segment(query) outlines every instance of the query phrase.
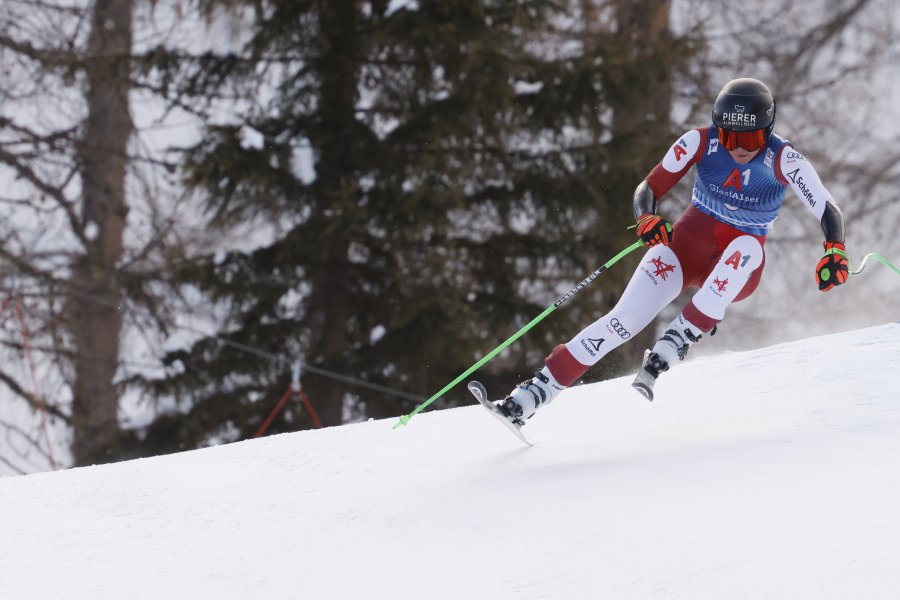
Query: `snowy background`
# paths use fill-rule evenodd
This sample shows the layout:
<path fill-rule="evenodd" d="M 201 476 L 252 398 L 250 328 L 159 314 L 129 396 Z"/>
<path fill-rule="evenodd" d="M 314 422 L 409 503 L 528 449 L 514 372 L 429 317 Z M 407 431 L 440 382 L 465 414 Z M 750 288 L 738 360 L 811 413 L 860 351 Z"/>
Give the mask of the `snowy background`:
<path fill-rule="evenodd" d="M 1 596 L 18 600 L 251 598 L 534 599 L 566 598 L 893 599 L 900 597 L 900 517 L 900 400 L 896 385 L 900 359 L 900 322 L 753 350 L 692 359 L 660 380 L 653 404 L 629 388 L 630 377 L 567 390 L 527 425 L 536 446 L 527 448 L 478 406 L 422 413 L 400 429 L 393 419 L 283 435 L 152 459 L 0 479 L 3 552 L 0 568 Z"/>

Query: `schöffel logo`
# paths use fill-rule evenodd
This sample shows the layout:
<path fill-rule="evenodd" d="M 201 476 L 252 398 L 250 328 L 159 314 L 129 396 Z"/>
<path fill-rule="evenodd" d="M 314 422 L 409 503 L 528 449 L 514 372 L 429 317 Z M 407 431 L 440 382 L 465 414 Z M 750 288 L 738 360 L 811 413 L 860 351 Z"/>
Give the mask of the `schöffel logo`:
<path fill-rule="evenodd" d="M 603 338 L 590 338 L 586 339 L 582 338 L 581 341 L 581 345 L 583 346 L 590 356 L 594 357 L 602 344 L 604 343 L 605 339 Z"/>
<path fill-rule="evenodd" d="M 808 204 L 812 207 L 816 207 L 816 201 L 813 197 L 813 194 L 799 174 L 799 168 L 793 171 L 786 174 L 786 175 L 799 189 L 803 197 L 807 200 Z"/>
<path fill-rule="evenodd" d="M 607 329 L 618 334 L 622 339 L 626 339 L 630 338 L 630 333 L 620 322 L 617 318 L 613 318 L 607 327 Z"/>

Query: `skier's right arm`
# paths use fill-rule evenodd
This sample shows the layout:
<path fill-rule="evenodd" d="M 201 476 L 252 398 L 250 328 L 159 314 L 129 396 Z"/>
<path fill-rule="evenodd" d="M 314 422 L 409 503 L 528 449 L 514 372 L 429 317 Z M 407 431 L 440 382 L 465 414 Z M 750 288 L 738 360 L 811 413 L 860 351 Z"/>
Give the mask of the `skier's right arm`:
<path fill-rule="evenodd" d="M 699 150 L 708 134 L 708 129 L 700 130 L 695 129 L 685 133 L 672 145 L 663 159 L 636 188 L 633 199 L 633 211 L 637 225 L 637 234 L 647 247 L 659 244 L 668 245 L 672 239 L 672 224 L 657 214 L 658 200 L 664 196 L 690 169 L 697 161 L 701 155 Z"/>
<path fill-rule="evenodd" d="M 633 202 L 633 209 L 637 225 L 637 234 L 647 248 L 658 244 L 667 245 L 672 242 L 673 230 L 671 223 L 656 214 L 657 200 L 647 181 L 643 180 L 635 191 Z"/>

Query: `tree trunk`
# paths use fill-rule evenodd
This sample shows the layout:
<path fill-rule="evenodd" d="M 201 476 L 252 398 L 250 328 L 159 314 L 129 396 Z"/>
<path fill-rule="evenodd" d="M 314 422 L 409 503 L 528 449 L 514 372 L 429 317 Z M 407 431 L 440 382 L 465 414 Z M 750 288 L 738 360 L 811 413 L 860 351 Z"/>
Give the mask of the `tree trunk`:
<path fill-rule="evenodd" d="M 660 53 L 671 47 L 669 27 L 670 3 L 666 0 L 615 0 L 615 13 L 616 35 L 623 62 L 621 68 L 612 71 L 612 81 L 616 92 L 609 97 L 612 114 L 611 124 L 615 147 L 610 154 L 610 183 L 622 198 L 619 208 L 621 223 L 633 220 L 631 198 L 637 185 L 663 155 L 672 142 L 670 130 L 670 116 L 672 97 L 672 83 L 671 60 L 665 60 Z M 603 367 L 611 375 L 631 370 L 640 362 L 643 349 L 652 346 L 657 336 L 655 329 L 652 325 L 608 356 Z M 614 274 L 623 289 L 631 277 L 631 273 L 624 269 Z"/>
<path fill-rule="evenodd" d="M 134 128 L 129 114 L 130 58 L 132 39 L 132 0 L 95 0 L 86 64 L 88 116 L 80 152 L 83 199 L 81 230 L 84 252 L 74 260 L 67 309 L 75 353 L 74 362 L 73 434 L 72 451 L 76 466 L 102 461 L 113 455 L 109 451 L 121 432 L 118 420 L 118 394 L 115 379 L 118 364 L 121 325 L 120 298 L 117 267 L 123 253 L 123 234 L 127 212 L 125 197 L 127 145 Z"/>
<path fill-rule="evenodd" d="M 321 105 L 319 139 L 320 156 L 316 166 L 316 191 L 327 199 L 335 217 L 345 225 L 332 228 L 321 240 L 321 260 L 324 267 L 317 270 L 320 277 L 315 283 L 317 299 L 313 302 L 318 339 L 312 345 L 308 359 L 326 368 L 340 370 L 342 359 L 349 346 L 348 324 L 352 316 L 348 302 L 350 267 L 349 256 L 350 236 L 346 226 L 350 225 L 358 195 L 359 160 L 353 133 L 357 128 L 355 113 L 358 99 L 358 81 L 361 58 L 359 35 L 357 28 L 358 14 L 355 0 L 333 0 L 321 3 L 320 22 L 323 49 L 317 68 L 321 78 L 320 99 Z M 343 421 L 343 388 L 330 381 L 314 378 L 309 381 L 308 388 L 310 400 L 325 425 L 340 425 Z"/>
<path fill-rule="evenodd" d="M 614 107 L 613 126 L 615 135 L 632 141 L 639 146 L 645 147 L 661 136 L 665 138 L 662 143 L 666 148 L 671 142 L 667 136 L 670 119 L 672 96 L 672 75 L 669 62 L 658 59 L 659 53 L 671 47 L 669 25 L 670 4 L 668 0 L 617 0 L 616 7 L 617 32 L 621 46 L 629 49 L 626 59 L 631 67 L 624 72 L 632 76 L 635 85 L 625 81 L 619 82 L 621 93 L 619 105 Z M 631 159 L 642 156 L 640 152 L 635 152 Z M 663 68 L 648 68 L 655 63 Z M 635 168 L 642 169 L 644 165 L 638 164 Z"/>

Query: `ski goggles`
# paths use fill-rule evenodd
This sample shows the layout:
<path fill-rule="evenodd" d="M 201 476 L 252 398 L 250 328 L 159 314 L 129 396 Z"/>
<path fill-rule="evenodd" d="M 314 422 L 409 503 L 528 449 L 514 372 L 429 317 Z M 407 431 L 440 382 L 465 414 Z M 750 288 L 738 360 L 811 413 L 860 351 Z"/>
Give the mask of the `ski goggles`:
<path fill-rule="evenodd" d="M 760 129 L 748 131 L 735 131 L 722 128 L 718 128 L 718 136 L 719 142 L 726 150 L 734 150 L 740 147 L 750 151 L 758 150 L 764 146 L 766 142 L 765 129 Z"/>

